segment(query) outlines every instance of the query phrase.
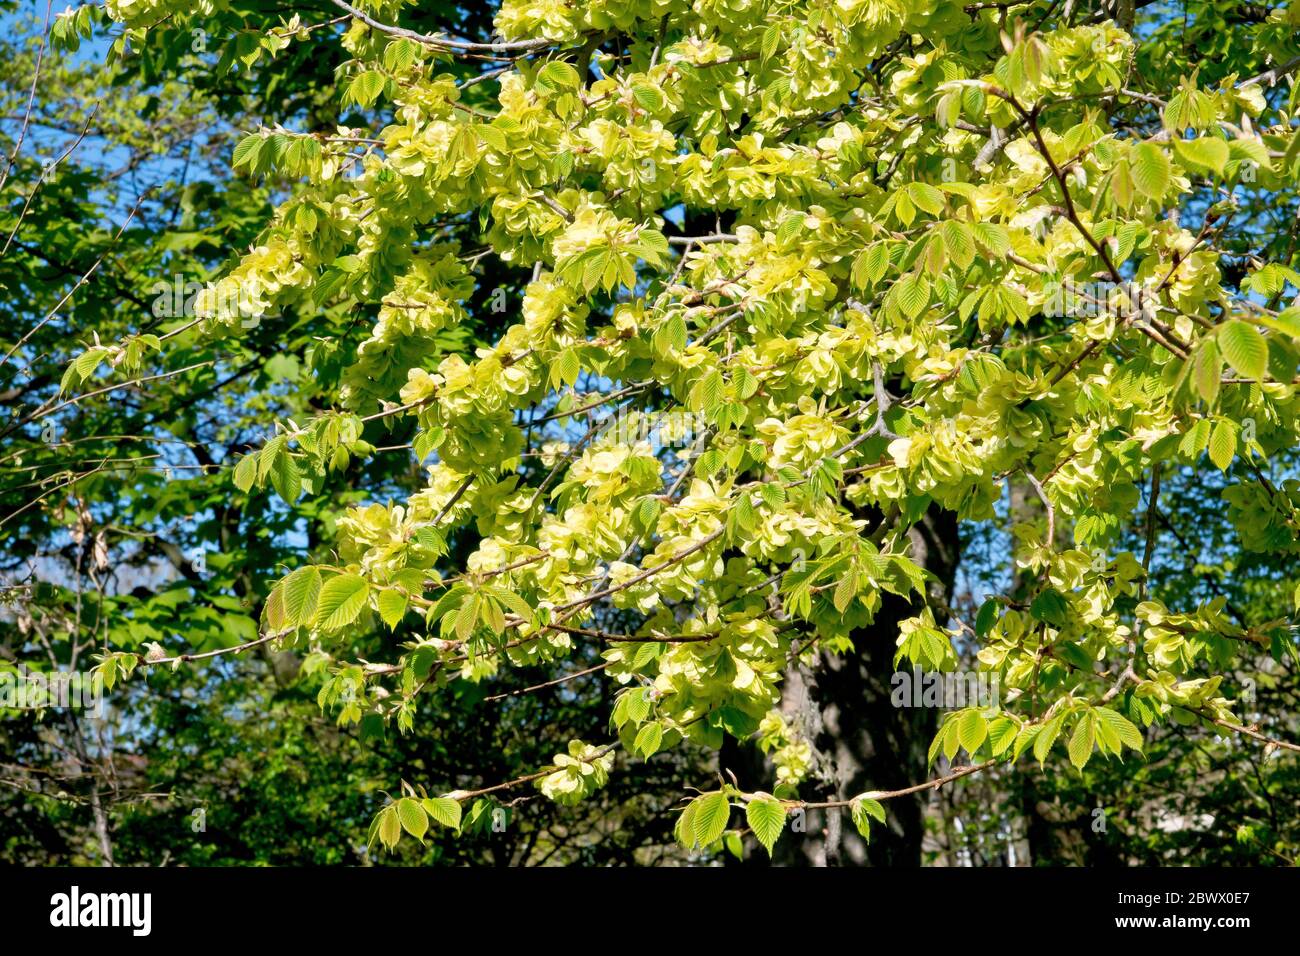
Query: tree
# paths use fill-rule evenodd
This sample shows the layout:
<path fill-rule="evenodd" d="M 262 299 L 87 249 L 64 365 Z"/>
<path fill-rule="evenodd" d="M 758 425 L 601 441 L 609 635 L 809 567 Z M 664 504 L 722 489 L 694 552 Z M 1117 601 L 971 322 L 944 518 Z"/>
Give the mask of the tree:
<path fill-rule="evenodd" d="M 1294 753 L 1292 714 L 1242 712 L 1238 667 L 1296 658 L 1294 631 L 1278 611 L 1240 616 L 1182 584 L 1157 587 L 1167 490 L 1220 475 L 1237 548 L 1285 557 L 1298 547 L 1300 489 L 1283 451 L 1295 446 L 1299 316 L 1294 219 L 1300 143 L 1294 132 L 1297 11 L 1288 6 L 1227 15 L 1204 3 L 1181 35 L 1165 4 L 863 2 L 501 4 L 492 40 L 459 39 L 460 14 L 333 0 L 329 12 L 276 23 L 260 4 L 109 1 L 116 54 L 167 66 L 193 30 L 230 37 L 221 63 L 339 62 L 338 121 L 324 105 L 280 111 L 233 147 L 232 167 L 278 181 L 275 212 L 250 249 L 196 296 L 203 350 L 237 352 L 250 337 L 302 336 L 305 384 L 326 400 L 252 408 L 275 432 L 223 470 L 253 512 L 286 532 L 327 522 L 285 575 L 250 565 L 235 595 L 265 594 L 254 632 L 211 651 L 215 658 L 273 646 L 296 652 L 339 725 L 416 734 L 423 701 L 531 667 L 547 673 L 517 695 L 604 687 L 611 732 L 555 741 L 554 756 L 534 771 L 463 787 L 444 779 L 393 780 L 368 837 L 390 848 L 435 828 L 490 828 L 505 796 L 536 789 L 563 808 L 596 798 L 630 762 L 724 747 L 723 776 L 679 778 L 676 834 L 687 851 L 772 847 L 790 824 L 785 858 L 824 863 L 876 860 L 920 862 L 923 793 L 978 773 L 1012 780 L 1028 757 L 1085 772 L 1099 761 L 1140 760 L 1148 739 L 1175 725 L 1233 734 Z M 997 680 L 1004 694 L 936 714 L 890 705 L 891 672 L 915 668 Z M 958 525 L 1009 534 L 1017 570 L 965 609 L 953 591 L 963 537 Z M 109 635 L 98 671 L 108 684 L 190 662 L 188 653 L 144 655 L 133 634 Z M 428 478 L 418 490 L 359 479 L 354 465 L 407 443 Z M 64 389 L 98 387 L 101 363 L 131 368 L 130 342 L 94 345 L 73 362 Z M 1200 69 L 1187 37 L 1222 37 L 1222 56 Z M 86 32 L 74 11 L 59 20 L 64 37 Z M 1015 508 L 999 507 L 1008 484 L 1023 491 Z"/>

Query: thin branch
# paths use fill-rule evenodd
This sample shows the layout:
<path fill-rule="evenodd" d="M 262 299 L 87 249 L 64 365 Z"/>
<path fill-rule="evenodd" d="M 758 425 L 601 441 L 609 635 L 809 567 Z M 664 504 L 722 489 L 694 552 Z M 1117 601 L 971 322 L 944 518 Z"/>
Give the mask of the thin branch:
<path fill-rule="evenodd" d="M 335 5 L 371 28 L 389 35 L 410 40 L 450 52 L 517 53 L 523 54 L 556 46 L 558 41 L 542 39 L 485 43 L 455 40 L 441 34 L 424 34 L 378 21 L 343 0 L 331 0 Z"/>
<path fill-rule="evenodd" d="M 560 685 L 569 681 L 601 671 L 609 667 L 612 662 L 606 661 L 592 667 L 565 675 L 556 679 L 505 693 L 485 697 L 483 702 L 494 702 L 506 699 L 511 697 L 524 695 Z"/>
<path fill-rule="evenodd" d="M 57 314 L 71 297 L 97 270 L 112 247 L 116 243 L 135 216 L 150 191 L 146 190 L 139 198 L 105 250 L 56 305 L 39 323 L 25 334 L 6 353 L 0 360 L 0 366 L 4 365 L 14 353 Z"/>
<path fill-rule="evenodd" d="M 896 798 L 930 790 L 936 790 L 947 784 L 962 778 L 985 770 L 995 765 L 998 760 L 990 760 L 980 764 L 963 767 L 944 776 L 918 784 L 892 791 L 873 792 L 869 794 L 870 798 L 879 801 Z M 782 801 L 787 808 L 812 809 L 833 809 L 851 806 L 857 798 L 817 802 L 794 800 Z"/>
<path fill-rule="evenodd" d="M 47 0 L 40 42 L 27 104 L 22 124 L 13 149 L 9 155 L 4 174 L 0 176 L 0 191 L 4 188 L 17 157 L 22 147 L 30 121 L 36 89 L 38 84 L 49 33 L 49 18 L 52 6 L 52 0 Z"/>

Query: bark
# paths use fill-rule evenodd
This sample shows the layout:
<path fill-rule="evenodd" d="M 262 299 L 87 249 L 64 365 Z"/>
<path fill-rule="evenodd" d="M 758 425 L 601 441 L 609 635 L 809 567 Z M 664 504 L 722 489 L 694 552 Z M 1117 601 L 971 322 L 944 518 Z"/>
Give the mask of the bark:
<path fill-rule="evenodd" d="M 783 708 L 792 726 L 800 728 L 815 750 L 814 771 L 799 793 L 810 800 L 846 799 L 866 791 L 900 789 L 927 779 L 927 751 L 937 725 L 938 711 L 932 708 L 897 708 L 891 703 L 891 679 L 899 621 L 916 613 L 920 605 L 887 595 L 871 627 L 854 634 L 855 653 L 841 656 L 822 655 L 813 668 L 791 668 L 783 688 Z M 887 826 L 873 824 L 870 845 L 857 832 L 847 811 L 810 811 L 804 820 L 795 815 L 775 848 L 775 866 L 918 866 L 922 863 L 923 816 L 928 794 L 889 800 Z M 931 588 L 934 596 L 948 604 L 959 556 L 956 516 L 933 507 L 911 532 L 912 559 L 939 579 Z M 752 746 L 729 743 L 721 752 L 722 767 L 735 772 L 744 787 L 770 789 L 773 775 Z M 762 865 L 764 854 L 760 848 L 751 862 Z"/>
<path fill-rule="evenodd" d="M 1029 866 L 1063 865 L 1063 850 L 1057 826 L 1053 819 L 1045 796 L 1039 792 L 1036 777 L 1038 770 L 1024 766 L 1020 784 L 1020 806 L 1027 849 L 1022 865 Z M 1046 515 L 1044 507 L 1027 481 L 1013 478 L 1010 482 L 1009 496 L 1008 525 L 1012 527 L 1020 523 L 1030 523 Z M 1008 556 L 1008 568 L 1014 582 L 1011 595 L 1017 601 L 1029 601 L 1033 588 L 1033 577 L 1016 568 L 1014 546 Z M 1070 547 L 1063 536 L 1063 529 L 1058 529 L 1057 546 Z"/>
<path fill-rule="evenodd" d="M 87 790 L 94 831 L 100 854 L 100 866 L 111 867 L 115 865 L 111 835 L 111 825 L 107 809 L 103 803 L 98 764 L 93 762 L 78 718 L 69 711 L 66 716 L 66 724 L 69 730 L 68 737 L 78 761 L 78 773 L 88 778 Z"/>

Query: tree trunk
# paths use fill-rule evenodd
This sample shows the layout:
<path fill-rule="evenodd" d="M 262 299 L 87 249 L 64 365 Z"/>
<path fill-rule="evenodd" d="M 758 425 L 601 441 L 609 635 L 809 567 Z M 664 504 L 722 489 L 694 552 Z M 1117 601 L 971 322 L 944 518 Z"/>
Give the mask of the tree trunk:
<path fill-rule="evenodd" d="M 928 773 L 927 751 L 937 726 L 937 709 L 896 707 L 891 703 L 891 680 L 899 621 L 916 613 L 919 606 L 887 594 L 872 626 L 854 634 L 855 652 L 846 656 L 821 655 L 813 668 L 794 666 L 786 673 L 782 706 L 788 720 L 814 748 L 814 770 L 799 792 L 811 801 L 849 798 L 866 791 L 900 789 L 924 781 Z M 869 845 L 858 833 L 847 811 L 809 811 L 805 819 L 795 814 L 776 847 L 773 864 L 791 866 L 920 866 L 924 830 L 923 815 L 928 793 L 887 801 L 887 826 L 873 825 Z M 911 555 L 918 565 L 935 575 L 932 595 L 948 604 L 959 556 L 956 516 L 933 507 L 911 532 Z M 770 788 L 773 774 L 752 745 L 725 744 L 720 761 L 748 788 Z M 751 862 L 761 865 L 765 854 L 759 849 Z"/>
<path fill-rule="evenodd" d="M 106 867 L 115 866 L 108 811 L 103 804 L 100 783 L 100 772 L 98 763 L 92 761 L 78 717 L 68 709 L 65 720 L 69 732 L 68 737 L 78 761 L 78 776 L 88 776 L 87 790 L 94 830 L 100 854 L 100 865 Z"/>
<path fill-rule="evenodd" d="M 1035 777 L 1037 770 L 1027 767 L 1020 780 L 1020 804 L 1027 850 L 1024 866 L 1043 866 L 1064 865 L 1054 823 L 1039 792 Z M 1043 505 L 1027 481 L 1014 479 L 1009 482 L 1008 527 L 1032 522 L 1045 515 Z M 1028 602 L 1032 597 L 1034 577 L 1016 567 L 1014 543 L 1008 554 L 1008 571 L 1013 583 L 1011 597 L 1017 601 Z M 1065 547 L 1071 546 L 1062 537 L 1063 529 L 1058 529 L 1058 542 Z"/>

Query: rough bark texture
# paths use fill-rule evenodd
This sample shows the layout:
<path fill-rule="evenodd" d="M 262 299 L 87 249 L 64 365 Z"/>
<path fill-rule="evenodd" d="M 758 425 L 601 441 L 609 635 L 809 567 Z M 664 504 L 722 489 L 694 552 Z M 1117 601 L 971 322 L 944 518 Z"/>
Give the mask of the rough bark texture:
<path fill-rule="evenodd" d="M 1033 768 L 1027 768 L 1021 779 L 1020 805 L 1027 848 L 1023 866 L 1051 865 L 1054 860 L 1060 861 L 1061 849 L 1056 825 L 1051 818 L 1050 808 L 1039 793 Z M 1045 514 L 1042 504 L 1026 481 L 1012 479 L 1009 490 L 1009 525 L 1032 522 Z M 1015 564 L 1014 546 L 1008 556 L 1008 570 L 1013 582 L 1012 597 L 1020 602 L 1028 600 L 1032 590 L 1033 576 L 1020 571 Z"/>
<path fill-rule="evenodd" d="M 815 748 L 814 772 L 800 792 L 811 800 L 846 799 L 864 791 L 902 789 L 927 778 L 927 750 L 939 717 L 934 708 L 895 708 L 891 702 L 891 680 L 899 621 L 916 613 L 917 607 L 888 594 L 872 626 L 854 635 L 856 654 L 842 656 L 822 655 L 813 668 L 795 667 L 786 676 L 782 705 L 791 724 L 800 729 Z M 859 836 L 847 811 L 811 811 L 804 820 L 796 815 L 776 847 L 774 864 L 790 866 L 920 866 L 924 810 L 927 794 L 888 801 L 888 827 L 873 826 L 870 845 Z M 933 508 L 911 532 L 912 557 L 939 580 L 932 586 L 934 596 L 948 603 L 959 556 L 957 525 L 954 515 Z M 735 773 L 743 786 L 767 789 L 773 776 L 752 747 L 732 744 L 721 752 L 722 767 Z M 766 857 L 760 849 L 749 862 L 761 865 Z"/>

